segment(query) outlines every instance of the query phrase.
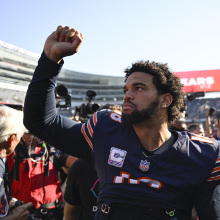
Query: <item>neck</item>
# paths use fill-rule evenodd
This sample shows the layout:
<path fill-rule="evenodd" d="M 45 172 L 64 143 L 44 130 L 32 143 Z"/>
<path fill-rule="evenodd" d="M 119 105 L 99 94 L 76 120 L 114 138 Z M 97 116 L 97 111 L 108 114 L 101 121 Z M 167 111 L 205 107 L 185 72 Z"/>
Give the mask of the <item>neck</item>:
<path fill-rule="evenodd" d="M 170 138 L 171 134 L 168 128 L 167 124 L 163 123 L 165 124 L 161 124 L 158 126 L 154 125 L 148 126 L 144 126 L 134 125 L 133 127 L 136 133 L 141 144 L 146 150 L 151 151 L 155 150 L 161 146 L 164 142 Z"/>

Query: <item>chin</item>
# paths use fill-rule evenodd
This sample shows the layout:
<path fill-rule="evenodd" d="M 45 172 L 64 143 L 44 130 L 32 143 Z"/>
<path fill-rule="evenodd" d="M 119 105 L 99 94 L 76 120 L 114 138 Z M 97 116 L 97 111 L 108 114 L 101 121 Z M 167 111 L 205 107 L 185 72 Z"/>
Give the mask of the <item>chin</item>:
<path fill-rule="evenodd" d="M 126 109 L 121 111 L 123 112 L 122 113 L 126 114 L 130 114 L 135 111 L 132 109 Z"/>

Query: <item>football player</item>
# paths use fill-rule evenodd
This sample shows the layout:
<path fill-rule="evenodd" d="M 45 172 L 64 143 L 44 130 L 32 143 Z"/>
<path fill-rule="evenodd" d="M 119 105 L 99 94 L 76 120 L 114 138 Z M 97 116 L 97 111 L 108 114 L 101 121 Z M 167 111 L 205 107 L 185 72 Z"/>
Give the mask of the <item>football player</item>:
<path fill-rule="evenodd" d="M 122 116 L 109 110 L 104 110 L 97 112 L 85 123 L 77 123 L 57 113 L 54 92 L 57 77 L 64 63 L 63 58 L 77 53 L 84 37 L 78 30 L 69 27 L 58 26 L 56 30 L 47 38 L 43 52 L 27 92 L 24 109 L 24 122 L 26 127 L 37 136 L 63 151 L 82 159 L 94 165 L 97 171 L 100 183 L 99 184 L 98 209 L 95 219 L 116 219 L 163 220 L 167 219 L 190 220 L 192 207 L 195 205 L 200 220 L 208 220 L 220 219 L 220 206 L 219 189 L 220 169 L 219 165 L 220 159 L 220 145 L 218 141 L 186 132 L 169 131 L 168 124 L 175 120 L 184 104 L 184 95 L 180 79 L 169 70 L 167 65 L 148 61 L 140 61 L 133 64 L 125 70 L 126 80 L 124 87 L 124 99 Z"/>

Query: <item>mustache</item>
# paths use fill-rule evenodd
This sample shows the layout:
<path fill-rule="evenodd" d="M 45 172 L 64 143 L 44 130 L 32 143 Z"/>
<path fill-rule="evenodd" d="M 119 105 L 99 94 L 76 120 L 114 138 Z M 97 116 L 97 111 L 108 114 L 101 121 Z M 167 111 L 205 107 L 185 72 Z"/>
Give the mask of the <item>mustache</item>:
<path fill-rule="evenodd" d="M 129 100 L 126 101 L 125 102 L 124 100 L 123 105 L 126 103 L 128 103 L 134 106 L 135 108 L 136 106 L 136 104 L 135 104 Z"/>

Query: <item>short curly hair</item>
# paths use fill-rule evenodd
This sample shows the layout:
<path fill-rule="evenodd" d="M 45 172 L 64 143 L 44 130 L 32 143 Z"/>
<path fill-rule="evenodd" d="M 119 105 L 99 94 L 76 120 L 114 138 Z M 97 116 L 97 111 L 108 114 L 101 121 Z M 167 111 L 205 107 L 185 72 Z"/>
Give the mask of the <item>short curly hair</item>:
<path fill-rule="evenodd" d="M 173 98 L 173 100 L 171 104 L 168 108 L 168 123 L 172 122 L 177 118 L 179 114 L 181 109 L 184 108 L 185 101 L 184 98 L 185 94 L 183 91 L 183 85 L 181 82 L 180 78 L 171 72 L 168 67 L 167 64 L 163 64 L 154 62 L 140 60 L 142 61 L 140 61 L 133 63 L 131 67 L 127 67 L 124 71 L 126 73 L 125 78 L 125 82 L 126 82 L 128 78 L 132 73 L 137 72 L 143 72 L 153 76 L 153 80 L 152 81 L 156 88 L 159 95 L 167 93 L 171 94 Z"/>

